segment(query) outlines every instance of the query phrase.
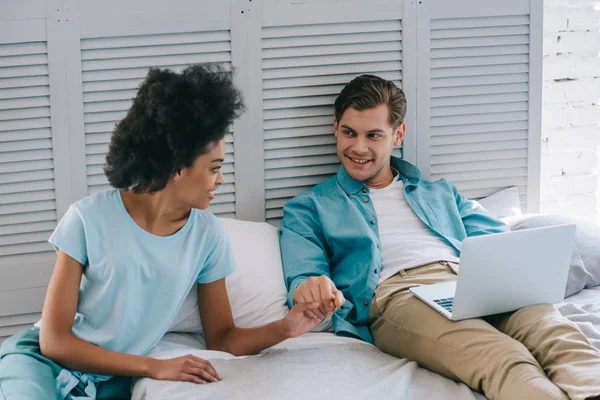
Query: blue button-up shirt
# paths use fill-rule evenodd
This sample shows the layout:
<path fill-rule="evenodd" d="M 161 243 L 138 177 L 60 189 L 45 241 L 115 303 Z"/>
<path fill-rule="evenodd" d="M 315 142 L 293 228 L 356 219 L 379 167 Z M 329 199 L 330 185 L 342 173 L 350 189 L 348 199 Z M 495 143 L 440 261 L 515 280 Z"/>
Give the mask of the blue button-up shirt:
<path fill-rule="evenodd" d="M 369 188 L 363 182 L 352 180 L 341 165 L 337 174 L 291 200 L 285 205 L 280 239 L 284 273 L 288 292 L 288 305 L 293 306 L 293 295 L 296 288 L 312 276 L 328 276 L 345 296 L 346 302 L 333 316 L 333 326 L 336 334 L 353 336 L 374 343 L 367 325 L 370 304 L 379 279 L 382 263 L 377 218 L 370 196 Z M 437 235 L 441 237 L 460 254 L 461 243 L 466 237 L 508 231 L 507 226 L 500 220 L 492 216 L 476 202 L 465 199 L 451 183 L 443 179 L 435 182 L 424 180 L 416 166 L 392 156 L 391 166 L 398 171 L 403 182 L 406 201 L 415 214 Z"/>

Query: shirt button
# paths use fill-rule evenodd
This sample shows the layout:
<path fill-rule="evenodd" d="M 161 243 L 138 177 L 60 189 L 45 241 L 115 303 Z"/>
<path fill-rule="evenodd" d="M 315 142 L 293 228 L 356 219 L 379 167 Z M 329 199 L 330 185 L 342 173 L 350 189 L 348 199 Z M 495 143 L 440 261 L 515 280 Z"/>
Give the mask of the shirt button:
<path fill-rule="evenodd" d="M 367 203 L 369 202 L 369 199 L 364 199 L 364 202 Z"/>
<path fill-rule="evenodd" d="M 362 191 L 363 193 L 367 193 L 367 189 L 363 189 Z"/>
<path fill-rule="evenodd" d="M 371 220 L 371 224 L 374 225 L 375 225 L 375 221 L 373 220 Z"/>
<path fill-rule="evenodd" d="M 364 304 L 366 306 L 368 306 L 369 302 L 368 304 L 368 301 L 364 301 L 363 305 Z"/>
<path fill-rule="evenodd" d="M 378 269 L 375 269 L 374 272 L 376 275 L 378 273 Z"/>
<path fill-rule="evenodd" d="M 380 244 L 377 244 L 377 248 L 380 249 L 381 248 Z"/>

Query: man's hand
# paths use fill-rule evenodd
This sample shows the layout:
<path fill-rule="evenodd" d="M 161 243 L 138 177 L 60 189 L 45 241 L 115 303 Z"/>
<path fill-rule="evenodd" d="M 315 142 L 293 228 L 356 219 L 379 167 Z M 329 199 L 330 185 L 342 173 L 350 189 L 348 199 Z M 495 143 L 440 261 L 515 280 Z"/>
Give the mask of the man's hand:
<path fill-rule="evenodd" d="M 295 304 L 308 303 L 318 303 L 319 307 L 315 309 L 305 309 L 306 316 L 317 319 L 330 318 L 334 312 L 338 309 L 345 303 L 345 299 L 341 291 L 337 289 L 332 280 L 326 276 L 323 275 L 318 277 L 311 277 L 297 288 L 294 293 L 294 300 Z"/>

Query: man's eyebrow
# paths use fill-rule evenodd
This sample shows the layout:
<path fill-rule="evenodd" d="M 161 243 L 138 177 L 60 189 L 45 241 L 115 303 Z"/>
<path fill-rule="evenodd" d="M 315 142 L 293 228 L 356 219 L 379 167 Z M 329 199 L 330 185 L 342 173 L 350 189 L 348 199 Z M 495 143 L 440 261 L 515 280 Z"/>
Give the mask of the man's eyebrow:
<path fill-rule="evenodd" d="M 378 129 L 373 129 L 368 131 L 367 133 L 385 133 L 385 131 L 381 129 L 377 128 Z M 351 127 L 345 124 L 343 124 L 342 127 L 343 128 L 347 129 L 353 132 L 355 132 L 355 130 Z"/>
<path fill-rule="evenodd" d="M 224 159 L 220 158 L 219 158 L 212 160 L 213 164 L 215 162 L 222 162 L 220 163 L 224 162 Z"/>

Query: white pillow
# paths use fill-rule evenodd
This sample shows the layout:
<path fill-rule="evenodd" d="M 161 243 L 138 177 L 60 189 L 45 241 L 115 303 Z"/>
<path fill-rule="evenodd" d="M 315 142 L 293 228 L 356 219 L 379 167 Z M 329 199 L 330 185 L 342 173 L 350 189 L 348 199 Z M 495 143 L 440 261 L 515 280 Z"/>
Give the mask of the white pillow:
<path fill-rule="evenodd" d="M 236 326 L 249 328 L 261 326 L 284 317 L 288 311 L 287 302 L 287 292 L 284 281 L 279 243 L 278 229 L 266 223 L 253 222 L 222 218 L 223 222 L 230 239 L 235 261 L 237 266 L 236 271 L 226 279 L 227 290 L 234 320 Z M 169 331 L 180 332 L 202 332 L 202 328 L 198 306 L 197 285 L 194 285 L 171 326 Z"/>
<path fill-rule="evenodd" d="M 522 215 L 521 205 L 518 188 L 517 186 L 504 189 L 489 196 L 476 201 L 480 204 L 480 205 L 496 217 L 501 218 L 518 215 Z"/>

